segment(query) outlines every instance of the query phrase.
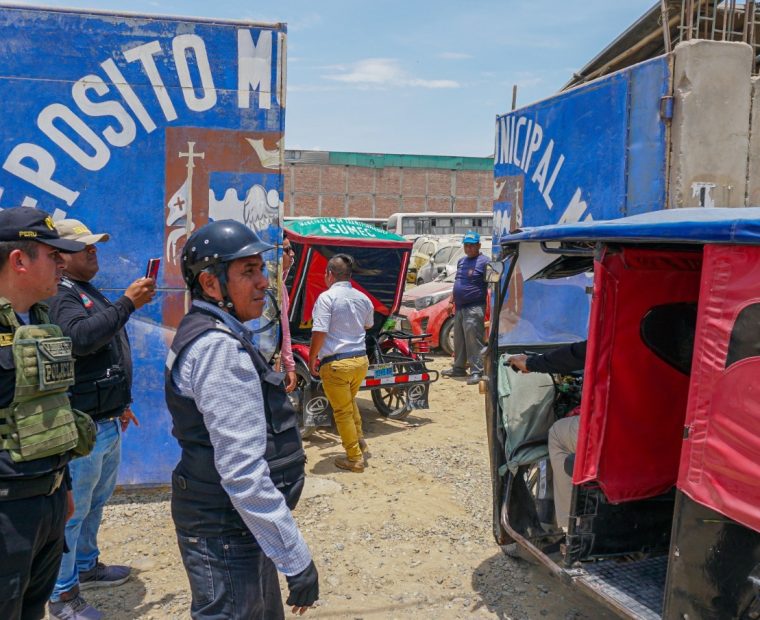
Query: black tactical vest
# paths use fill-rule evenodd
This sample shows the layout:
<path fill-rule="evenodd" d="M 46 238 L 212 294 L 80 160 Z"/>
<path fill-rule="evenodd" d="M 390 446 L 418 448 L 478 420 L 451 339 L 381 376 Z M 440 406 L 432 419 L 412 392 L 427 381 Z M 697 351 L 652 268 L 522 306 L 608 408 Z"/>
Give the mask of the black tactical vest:
<path fill-rule="evenodd" d="M 130 385 L 124 366 L 124 355 L 132 355 L 128 348 L 124 351 L 122 341 L 128 346 L 123 327 L 117 331 L 112 339 L 98 350 L 88 355 L 75 356 L 75 367 L 76 381 L 69 391 L 69 398 L 72 407 L 88 414 L 93 420 L 98 421 L 119 416 L 132 401 Z M 60 285 L 70 289 L 81 299 L 87 315 L 91 317 L 110 305 L 108 299 L 99 294 L 100 299 L 95 298 L 94 294 L 84 290 L 75 282 L 65 277 L 61 281 Z M 96 310 L 92 303 L 89 307 L 85 302 L 88 296 L 97 300 L 100 310 Z"/>
<path fill-rule="evenodd" d="M 272 370 L 250 341 L 243 336 L 234 332 L 211 314 L 194 307 L 181 321 L 172 345 L 165 373 L 165 393 L 167 405 L 173 420 L 173 434 L 177 439 L 182 450 L 181 457 L 172 477 L 172 515 L 177 528 L 187 533 L 202 536 L 222 536 L 245 532 L 247 528 L 220 483 L 220 477 L 214 465 L 213 448 L 201 414 L 192 399 L 181 395 L 171 379 L 171 368 L 183 349 L 199 336 L 210 330 L 221 330 L 237 340 L 250 356 L 261 382 L 266 420 L 267 444 L 265 455 L 275 487 L 281 491 L 290 510 L 295 507 L 302 491 L 305 477 L 305 458 L 297 422 L 297 415 L 284 390 L 283 375 Z"/>

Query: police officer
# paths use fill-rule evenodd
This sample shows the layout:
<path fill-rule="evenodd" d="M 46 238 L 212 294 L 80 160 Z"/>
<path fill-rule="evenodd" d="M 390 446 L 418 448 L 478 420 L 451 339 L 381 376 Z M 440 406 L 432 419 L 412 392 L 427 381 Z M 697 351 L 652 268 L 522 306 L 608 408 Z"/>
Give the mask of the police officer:
<path fill-rule="evenodd" d="M 78 442 L 75 420 L 65 391 L 73 382 L 74 373 L 70 339 L 63 337 L 59 328 L 49 324 L 46 306 L 37 302 L 55 294 L 63 265 L 60 252 L 77 252 L 85 247 L 82 243 L 61 239 L 49 214 L 35 208 L 19 207 L 0 211 L 0 619 L 34 619 L 43 617 L 46 602 L 53 588 L 64 547 L 64 523 L 73 510 L 67 477 L 67 465 Z"/>
<path fill-rule="evenodd" d="M 302 448 L 295 413 L 285 393 L 283 375 L 272 370 L 253 344 L 244 322 L 261 317 L 267 285 L 261 253 L 273 248 L 240 222 L 221 219 L 198 229 L 187 241 L 182 253 L 182 273 L 193 299 L 192 307 L 179 325 L 167 362 L 165 394 L 173 422 L 173 433 L 183 450 L 172 479 L 172 511 L 180 552 L 190 582 L 192 594 L 191 614 L 193 618 L 284 618 L 284 613 L 276 570 L 285 574 L 289 589 L 287 603 L 294 612 L 304 613 L 318 598 L 318 576 L 308 548 L 290 512 L 303 489 L 305 456 Z"/>

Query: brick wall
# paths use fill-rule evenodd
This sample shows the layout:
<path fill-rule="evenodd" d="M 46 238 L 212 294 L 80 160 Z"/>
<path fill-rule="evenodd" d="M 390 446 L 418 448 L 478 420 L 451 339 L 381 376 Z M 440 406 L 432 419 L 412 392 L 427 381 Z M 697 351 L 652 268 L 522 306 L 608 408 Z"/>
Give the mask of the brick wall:
<path fill-rule="evenodd" d="M 285 184 L 284 215 L 291 216 L 386 217 L 395 212 L 442 211 L 467 212 L 492 210 L 493 175 L 491 170 L 452 170 L 428 168 L 372 167 L 318 163 L 295 162 L 286 164 L 284 176 Z"/>

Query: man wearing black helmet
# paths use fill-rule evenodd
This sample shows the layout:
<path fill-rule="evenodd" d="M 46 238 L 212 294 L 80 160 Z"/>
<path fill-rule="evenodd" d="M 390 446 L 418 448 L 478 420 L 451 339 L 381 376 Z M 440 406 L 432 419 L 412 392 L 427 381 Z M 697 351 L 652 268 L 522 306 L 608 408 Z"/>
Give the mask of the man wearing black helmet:
<path fill-rule="evenodd" d="M 267 285 L 261 253 L 273 248 L 244 225 L 228 219 L 202 226 L 188 239 L 182 253 L 182 272 L 194 302 L 180 324 L 167 360 L 165 388 L 167 404 L 173 420 L 173 432 L 183 452 L 172 478 L 172 510 L 180 551 L 192 589 L 192 618 L 284 618 L 284 613 L 276 570 L 286 575 L 289 591 L 287 603 L 295 613 L 304 613 L 318 598 L 318 574 L 307 546 L 291 514 L 303 488 L 305 460 L 295 414 L 284 390 L 283 374 L 274 372 L 252 343 L 252 334 L 242 323 L 262 316 Z"/>

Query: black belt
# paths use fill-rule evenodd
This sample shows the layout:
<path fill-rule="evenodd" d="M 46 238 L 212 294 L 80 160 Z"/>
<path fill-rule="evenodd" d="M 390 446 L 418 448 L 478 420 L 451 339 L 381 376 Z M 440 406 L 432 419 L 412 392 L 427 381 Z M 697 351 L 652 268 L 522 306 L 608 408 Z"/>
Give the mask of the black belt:
<path fill-rule="evenodd" d="M 174 473 L 172 475 L 173 483 L 182 490 L 187 490 L 209 495 L 222 495 L 227 496 L 227 494 L 223 487 L 219 484 L 207 483 L 189 479 L 182 475 Z"/>
<path fill-rule="evenodd" d="M 350 352 L 339 353 L 327 356 L 320 360 L 320 364 L 323 365 L 334 361 L 338 361 L 344 359 L 364 357 L 366 356 L 366 351 L 348 351 Z"/>
<path fill-rule="evenodd" d="M 60 487 L 64 479 L 64 469 L 60 469 L 37 478 L 6 480 L 0 481 L 0 501 L 7 501 L 23 499 L 38 496 L 48 496 L 54 494 Z"/>

